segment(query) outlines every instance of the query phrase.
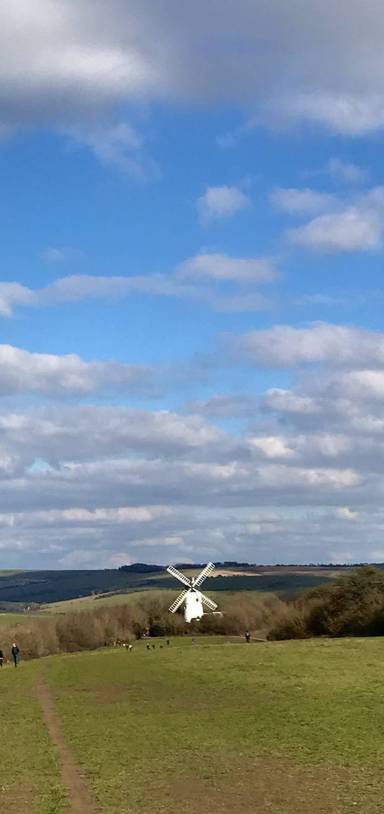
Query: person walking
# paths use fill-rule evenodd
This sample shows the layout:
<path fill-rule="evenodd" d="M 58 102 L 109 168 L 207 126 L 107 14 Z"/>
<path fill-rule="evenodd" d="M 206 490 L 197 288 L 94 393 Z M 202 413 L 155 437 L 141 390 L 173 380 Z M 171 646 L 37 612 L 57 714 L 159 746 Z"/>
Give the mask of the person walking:
<path fill-rule="evenodd" d="M 0 668 L 2 668 L 4 663 L 4 655 L 2 650 L 0 648 Z"/>
<path fill-rule="evenodd" d="M 250 643 L 251 637 L 251 635 L 249 631 L 246 631 L 244 635 L 245 635 L 245 639 L 247 643 Z"/>
<path fill-rule="evenodd" d="M 19 660 L 20 656 L 20 652 L 19 648 L 16 643 L 13 643 L 11 650 L 11 652 L 15 668 L 17 667 Z"/>

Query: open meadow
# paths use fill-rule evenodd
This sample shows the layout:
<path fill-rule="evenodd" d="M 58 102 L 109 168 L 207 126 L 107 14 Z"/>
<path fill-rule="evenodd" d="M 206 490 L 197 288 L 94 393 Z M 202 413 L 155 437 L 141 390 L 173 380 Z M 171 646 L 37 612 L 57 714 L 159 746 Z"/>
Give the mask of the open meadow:
<path fill-rule="evenodd" d="M 256 811 L 271 814 L 346 814 L 352 810 L 372 814 L 382 812 L 384 743 L 384 715 L 383 692 L 384 644 L 381 639 L 349 639 L 254 643 L 247 646 L 240 638 L 189 637 L 154 641 L 155 649 L 148 650 L 145 640 L 137 643 L 131 653 L 119 648 L 79 654 L 56 656 L 21 664 L 17 671 L 7 665 L 0 674 L 4 735 L 0 744 L 1 784 L 0 799 L 9 811 L 24 811 L 22 801 L 28 797 L 28 810 L 37 814 L 95 811 L 104 814 L 128 814 L 199 812 L 202 807 L 213 814 Z M 59 781 L 59 763 L 65 773 Z"/>
<path fill-rule="evenodd" d="M 10 814 L 21 814 L 28 811 L 38 814 L 61 814 L 68 811 L 65 790 L 61 781 L 59 755 L 52 747 L 52 742 L 43 718 L 41 706 L 36 696 L 36 663 L 30 663 L 17 670 L 5 666 L 0 673 L 0 702 L 2 735 L 0 741 L 0 802 L 2 810 Z"/>
<path fill-rule="evenodd" d="M 9 612 L 11 613 L 6 612 L 2 612 L 0 615 L 0 626 L 12 626 L 21 623 L 25 623 L 26 619 L 26 613 Z"/>

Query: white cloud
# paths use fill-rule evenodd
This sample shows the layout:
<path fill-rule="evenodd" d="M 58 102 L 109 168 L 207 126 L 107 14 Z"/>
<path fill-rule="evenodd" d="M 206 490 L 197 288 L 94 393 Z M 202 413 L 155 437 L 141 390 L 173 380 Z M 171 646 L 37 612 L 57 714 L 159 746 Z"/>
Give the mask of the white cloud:
<path fill-rule="evenodd" d="M 259 451 L 264 455 L 266 459 L 283 459 L 295 457 L 295 452 L 287 443 L 286 439 L 276 436 L 264 436 L 262 437 L 253 437 L 249 439 L 249 443 L 252 449 Z"/>
<path fill-rule="evenodd" d="M 266 330 L 253 331 L 230 341 L 236 353 L 243 356 L 250 362 L 264 366 L 283 367 L 291 367 L 302 364 L 325 362 L 338 366 L 351 366 L 384 364 L 384 333 L 366 330 L 358 328 L 324 323 L 314 323 L 301 329 L 291 326 L 278 325 Z"/>
<path fill-rule="evenodd" d="M 371 93 L 366 96 L 355 93 L 343 93 L 322 91 L 318 92 L 314 89 L 309 93 L 289 96 L 282 106 L 282 112 L 289 118 L 307 120 L 338 133 L 353 137 L 366 135 L 376 130 L 381 130 L 384 126 L 384 97 L 383 90 L 381 87 L 379 93 Z M 366 65 L 370 62 L 367 58 Z"/>
<path fill-rule="evenodd" d="M 325 169 L 325 173 L 329 175 L 334 181 L 352 185 L 363 183 L 368 179 L 368 173 L 367 169 L 352 162 L 347 162 L 338 158 L 332 158 L 327 163 Z"/>
<path fill-rule="evenodd" d="M 363 369 L 365 370 L 349 371 L 336 377 L 332 376 L 330 377 L 328 386 L 329 390 L 335 393 L 342 394 L 348 398 L 371 401 L 384 401 L 384 370 L 377 370 Z M 379 357 L 376 362 L 380 363 L 381 359 Z M 364 364 L 364 358 L 359 362 Z"/>
<path fill-rule="evenodd" d="M 132 125 L 126 122 L 120 122 L 111 126 L 102 125 L 89 127 L 79 126 L 68 131 L 68 135 L 79 145 L 91 149 L 95 156 L 102 164 L 110 166 L 122 172 L 132 176 L 139 181 L 155 180 L 160 174 L 157 164 L 146 156 L 142 138 Z"/>
<path fill-rule="evenodd" d="M 199 279 L 199 278 L 220 281 L 249 282 L 259 283 L 268 282 L 274 279 L 276 275 L 273 263 L 267 258 L 241 258 L 231 257 L 225 254 L 215 253 L 200 253 L 185 261 L 180 268 L 180 276 L 184 278 Z"/>
<path fill-rule="evenodd" d="M 63 355 L 33 353 L 8 345 L 0 345 L 0 396 L 17 394 L 36 393 L 52 396 L 85 395 L 110 388 L 120 390 L 143 392 L 151 388 L 151 377 L 149 371 L 142 366 L 113 362 L 85 362 L 77 354 Z"/>
<path fill-rule="evenodd" d="M 348 507 L 344 506 L 346 507 L 339 507 L 336 511 L 337 516 L 343 519 L 351 520 L 355 520 L 358 516 L 358 512 L 352 510 Z"/>
<path fill-rule="evenodd" d="M 227 219 L 250 206 L 250 200 L 246 194 L 240 189 L 236 187 L 223 185 L 221 186 L 208 187 L 206 191 L 197 201 L 197 207 L 200 219 L 204 223 L 208 223 L 215 220 Z"/>
<path fill-rule="evenodd" d="M 383 223 L 375 211 L 365 211 L 354 207 L 350 207 L 342 212 L 320 215 L 305 225 L 288 231 L 288 235 L 291 241 L 295 244 L 324 251 L 348 252 L 359 251 L 376 251 L 380 249 L 382 244 Z"/>
<path fill-rule="evenodd" d="M 124 298 L 136 294 L 162 297 L 185 298 L 203 302 L 218 310 L 238 311 L 245 310 L 258 310 L 266 307 L 268 301 L 254 287 L 274 280 L 277 275 L 272 260 L 263 257 L 239 258 L 223 254 L 205 252 L 190 258 L 168 274 L 143 274 L 127 276 L 111 276 L 76 274 L 59 278 L 41 289 L 32 289 L 15 282 L 0 282 L 0 316 L 9 317 L 17 306 L 32 307 L 41 307 L 95 299 L 111 300 Z M 62 262 L 68 259 L 79 259 L 82 253 L 73 253 L 69 250 L 48 249 L 47 262 Z M 235 289 L 239 285 L 246 286 L 245 290 Z M 224 286 L 231 283 L 229 288 Z"/>
<path fill-rule="evenodd" d="M 306 188 L 302 189 L 290 188 L 276 188 L 271 194 L 270 199 L 273 206 L 277 209 L 294 215 L 301 214 L 313 214 L 329 210 L 338 206 L 338 201 L 336 197 L 329 193 L 321 192 Z"/>
<path fill-rule="evenodd" d="M 259 404 L 259 398 L 256 396 L 253 397 L 248 394 L 228 394 L 230 395 L 217 394 L 206 400 L 196 400 L 188 403 L 185 407 L 185 411 L 196 413 L 208 417 L 220 419 L 245 415 L 248 416 L 255 413 Z"/>
<path fill-rule="evenodd" d="M 35 293 L 27 287 L 17 282 L 0 282 L 0 315 L 6 317 L 11 315 L 15 306 L 29 306 L 35 304 Z"/>
<path fill-rule="evenodd" d="M 85 405 L 47 407 L 26 412 L 0 413 L 0 429 L 3 441 L 3 449 L 10 456 L 10 449 L 17 450 L 17 455 L 24 455 L 32 478 L 47 476 L 48 480 L 59 474 L 52 469 L 60 462 L 98 461 L 102 469 L 104 457 L 117 458 L 139 452 L 153 456 L 154 461 L 159 456 L 172 456 L 195 451 L 199 454 L 220 444 L 225 451 L 230 441 L 224 432 L 198 415 L 180 415 L 168 410 L 152 411 L 125 407 Z"/>
<path fill-rule="evenodd" d="M 107 508 L 101 507 L 91 510 L 84 508 L 69 508 L 61 510 L 52 510 L 23 513 L 16 513 L 12 515 L 12 525 L 35 525 L 48 526 L 57 524 L 73 526 L 86 524 L 91 525 L 109 524 L 111 523 L 120 525 L 148 523 L 159 518 L 169 517 L 172 513 L 172 509 L 164 506 L 123 506 L 114 508 Z M 9 522 L 9 516 L 5 516 Z"/>
<path fill-rule="evenodd" d="M 282 413 L 290 413 L 302 415 L 310 415 L 319 411 L 319 407 L 314 398 L 304 394 L 295 393 L 289 390 L 278 388 L 272 388 L 266 391 L 262 399 L 262 405 L 270 410 Z"/>
<path fill-rule="evenodd" d="M 339 196 L 310 189 L 278 188 L 271 193 L 272 205 L 291 215 L 310 214 L 318 213 L 316 217 L 298 227 L 288 230 L 287 236 L 292 243 L 319 251 L 330 252 L 378 251 L 382 246 L 384 231 L 384 187 L 378 186 L 361 193 L 352 192 Z M 341 165 L 337 170 L 348 173 L 348 166 Z"/>
<path fill-rule="evenodd" d="M 82 260 L 84 257 L 84 253 L 80 250 L 67 247 L 49 246 L 43 250 L 40 255 L 43 261 L 48 264 L 58 264 Z"/>

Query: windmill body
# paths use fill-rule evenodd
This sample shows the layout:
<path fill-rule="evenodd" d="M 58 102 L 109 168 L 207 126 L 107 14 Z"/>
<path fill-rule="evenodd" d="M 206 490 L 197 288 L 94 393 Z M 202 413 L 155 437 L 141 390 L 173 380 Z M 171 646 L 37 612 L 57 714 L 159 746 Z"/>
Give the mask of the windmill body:
<path fill-rule="evenodd" d="M 213 563 L 209 563 L 196 578 L 188 578 L 172 565 L 167 568 L 168 572 L 177 579 L 184 584 L 185 588 L 169 608 L 170 612 L 175 613 L 184 603 L 184 614 L 185 620 L 188 624 L 194 619 L 200 619 L 204 614 L 204 607 L 208 608 L 208 610 L 212 612 L 216 610 L 217 604 L 204 595 L 199 589 L 204 580 L 211 574 L 215 567 Z"/>
<path fill-rule="evenodd" d="M 185 604 L 184 611 L 185 621 L 189 623 L 195 618 L 199 619 L 203 616 L 204 612 L 202 597 L 203 596 L 200 591 L 192 589 L 186 593 Z"/>

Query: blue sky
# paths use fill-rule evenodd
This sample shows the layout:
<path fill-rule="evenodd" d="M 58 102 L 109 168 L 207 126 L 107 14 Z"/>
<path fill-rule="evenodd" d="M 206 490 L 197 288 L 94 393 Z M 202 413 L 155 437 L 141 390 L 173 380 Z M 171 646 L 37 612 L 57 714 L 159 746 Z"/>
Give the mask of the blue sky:
<path fill-rule="evenodd" d="M 138 560 L 153 562 L 236 559 L 260 563 L 384 560 L 382 495 L 384 488 L 384 342 L 382 277 L 384 234 L 384 183 L 382 163 L 384 116 L 384 10 L 377 0 L 339 2 L 336 10 L 329 0 L 231 0 L 189 4 L 174 0 L 110 0 L 109 4 L 87 0 L 4 1 L 0 13 L 0 213 L 1 219 L 0 338 L 0 563 L 2 567 L 111 567 Z"/>

